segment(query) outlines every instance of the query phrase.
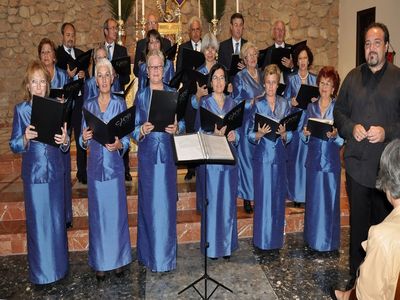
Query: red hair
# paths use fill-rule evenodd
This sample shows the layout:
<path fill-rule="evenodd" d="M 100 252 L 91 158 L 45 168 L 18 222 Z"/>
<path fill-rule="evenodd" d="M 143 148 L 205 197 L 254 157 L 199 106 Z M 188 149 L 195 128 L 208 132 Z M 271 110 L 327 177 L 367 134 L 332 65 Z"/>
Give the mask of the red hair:
<path fill-rule="evenodd" d="M 336 97 L 339 87 L 340 83 L 340 78 L 338 73 L 333 66 L 324 66 L 319 72 L 317 78 L 317 85 L 319 85 L 322 78 L 326 78 L 331 80 L 333 84 L 334 91 L 333 92 L 333 97 Z"/>

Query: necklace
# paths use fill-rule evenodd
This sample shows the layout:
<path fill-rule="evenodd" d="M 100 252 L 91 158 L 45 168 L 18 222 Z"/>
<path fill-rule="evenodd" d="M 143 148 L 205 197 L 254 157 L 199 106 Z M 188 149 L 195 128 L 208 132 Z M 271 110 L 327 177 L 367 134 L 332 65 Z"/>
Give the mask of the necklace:
<path fill-rule="evenodd" d="M 299 72 L 298 74 L 299 76 L 302 81 L 306 80 L 309 74 L 309 72 L 307 72 L 307 73 L 303 78 L 300 74 Z"/>
<path fill-rule="evenodd" d="M 255 74 L 254 75 L 252 74 L 251 73 L 249 69 L 248 72 L 253 79 L 257 81 L 258 81 L 258 72 L 256 68 L 255 70 Z"/>

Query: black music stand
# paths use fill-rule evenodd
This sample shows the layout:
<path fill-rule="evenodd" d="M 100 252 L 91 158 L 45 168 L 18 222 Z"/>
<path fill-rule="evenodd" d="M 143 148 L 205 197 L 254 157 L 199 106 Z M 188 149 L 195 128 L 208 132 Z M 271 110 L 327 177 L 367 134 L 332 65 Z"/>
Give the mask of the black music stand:
<path fill-rule="evenodd" d="M 226 137 L 222 136 L 212 136 L 213 143 L 217 142 L 226 144 L 226 149 L 230 150 L 230 157 L 226 156 L 218 158 L 214 158 L 210 157 L 206 154 L 206 157 L 198 158 L 195 157 L 189 160 L 183 160 L 179 158 L 179 143 L 177 143 L 176 139 L 183 139 L 186 137 L 192 137 L 197 136 L 200 142 L 198 146 L 202 148 L 202 152 L 207 154 L 207 149 L 203 148 L 206 143 L 202 142 L 202 137 L 206 138 L 211 136 L 200 133 L 192 134 L 180 136 L 174 136 L 173 141 L 175 160 L 178 163 L 197 162 L 205 165 L 204 188 L 205 193 L 203 210 L 204 216 L 204 242 L 205 240 L 204 249 L 204 274 L 193 282 L 177 293 L 179 295 L 190 288 L 193 288 L 199 295 L 203 299 L 210 299 L 219 286 L 233 293 L 233 291 L 207 274 L 207 266 L 208 268 L 207 259 L 207 250 L 209 246 L 207 239 L 207 209 L 208 205 L 207 192 L 207 164 L 236 164 L 236 159 L 227 141 Z M 208 281 L 215 282 L 216 286 L 209 296 L 208 294 L 207 285 L 208 287 Z M 197 287 L 195 285 L 204 279 L 204 294 L 203 296 Z M 212 143 L 207 143 L 208 147 L 212 147 Z M 191 143 L 192 147 L 195 143 Z"/>

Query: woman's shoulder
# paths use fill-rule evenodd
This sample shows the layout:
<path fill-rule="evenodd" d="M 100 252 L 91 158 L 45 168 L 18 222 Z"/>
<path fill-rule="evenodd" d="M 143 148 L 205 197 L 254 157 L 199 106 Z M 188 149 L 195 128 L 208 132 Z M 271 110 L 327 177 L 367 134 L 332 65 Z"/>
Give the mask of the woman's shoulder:
<path fill-rule="evenodd" d="M 28 107 L 30 107 L 30 105 L 29 101 L 25 100 L 22 100 L 22 101 L 16 104 L 15 106 L 15 110 L 17 111 L 21 111 L 27 108 Z"/>

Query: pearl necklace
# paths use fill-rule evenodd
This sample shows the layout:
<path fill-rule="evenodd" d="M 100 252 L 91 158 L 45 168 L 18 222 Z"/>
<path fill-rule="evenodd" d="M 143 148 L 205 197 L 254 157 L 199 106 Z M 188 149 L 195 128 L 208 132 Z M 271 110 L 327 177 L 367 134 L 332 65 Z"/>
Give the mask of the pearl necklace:
<path fill-rule="evenodd" d="M 300 74 L 299 72 L 298 74 L 299 76 L 302 81 L 306 80 L 309 74 L 309 72 L 306 72 L 308 73 L 304 76 L 306 77 L 302 77 Z"/>
<path fill-rule="evenodd" d="M 256 68 L 255 71 L 255 75 L 251 74 L 250 70 L 248 70 L 248 72 L 253 79 L 257 81 L 258 81 L 258 72 Z"/>

